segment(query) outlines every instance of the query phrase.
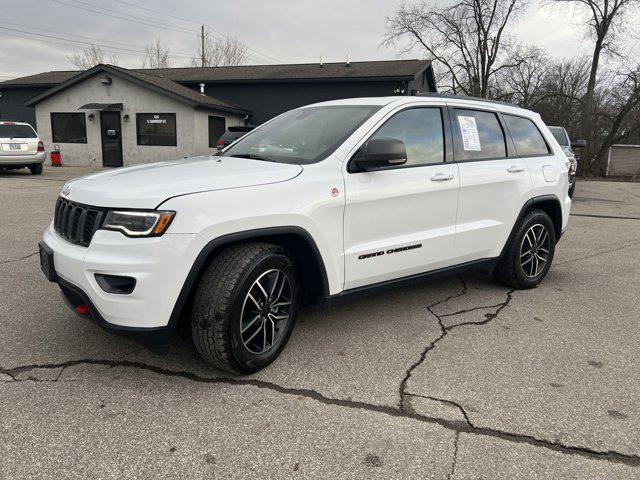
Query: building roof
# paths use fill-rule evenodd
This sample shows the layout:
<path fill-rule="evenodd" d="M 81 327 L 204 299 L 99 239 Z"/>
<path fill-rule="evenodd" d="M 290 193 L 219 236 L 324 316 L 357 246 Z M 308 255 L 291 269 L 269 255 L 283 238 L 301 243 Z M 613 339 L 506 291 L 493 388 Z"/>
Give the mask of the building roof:
<path fill-rule="evenodd" d="M 348 67 L 345 62 L 331 63 L 264 65 L 254 65 L 211 67 L 195 67 L 152 69 L 122 69 L 128 72 L 150 75 L 181 83 L 218 82 L 232 82 L 236 83 L 249 82 L 319 81 L 371 81 L 387 79 L 408 80 L 416 78 L 431 66 L 431 62 L 427 60 L 402 60 L 351 62 Z M 83 72 L 81 71 L 51 71 L 0 82 L 0 88 L 50 86 L 58 85 Z"/>
<path fill-rule="evenodd" d="M 127 79 L 133 82 L 192 105 L 194 106 L 243 114 L 250 114 L 249 110 L 201 93 L 188 87 L 179 84 L 167 78 L 111 65 L 104 65 L 100 64 L 84 72 L 77 72 L 71 77 L 28 101 L 25 106 L 32 106 L 72 86 L 100 73 L 105 73 Z"/>

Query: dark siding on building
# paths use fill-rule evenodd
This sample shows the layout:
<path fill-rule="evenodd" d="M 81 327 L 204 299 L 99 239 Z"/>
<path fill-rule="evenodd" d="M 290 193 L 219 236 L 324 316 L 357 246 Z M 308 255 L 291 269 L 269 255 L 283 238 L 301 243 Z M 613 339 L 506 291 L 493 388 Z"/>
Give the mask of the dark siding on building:
<path fill-rule="evenodd" d="M 26 122 L 30 123 L 33 127 L 37 129 L 35 113 L 35 108 L 31 107 L 27 107 L 23 104 L 28 100 L 46 91 L 50 87 L 22 87 L 20 88 L 8 88 L 4 89 L 0 88 L 0 93 L 3 95 L 0 99 L 0 120 L 12 120 Z"/>
<path fill-rule="evenodd" d="M 252 124 L 258 125 L 288 110 L 317 102 L 356 97 L 387 96 L 394 95 L 394 90 L 408 88 L 403 82 L 393 81 L 331 82 L 253 83 L 249 84 L 231 83 L 208 83 L 205 88 L 205 93 L 221 100 L 239 105 L 253 112 L 248 121 Z M 196 84 L 192 88 L 199 89 Z"/>

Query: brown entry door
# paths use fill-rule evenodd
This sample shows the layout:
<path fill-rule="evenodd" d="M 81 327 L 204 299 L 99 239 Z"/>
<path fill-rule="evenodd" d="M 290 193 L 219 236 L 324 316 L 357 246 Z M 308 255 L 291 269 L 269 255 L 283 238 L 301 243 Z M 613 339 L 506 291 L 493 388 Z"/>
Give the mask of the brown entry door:
<path fill-rule="evenodd" d="M 100 117 L 101 119 L 101 130 L 102 148 L 103 166 L 108 167 L 119 167 L 123 166 L 122 151 L 122 146 L 121 123 L 120 112 L 105 111 L 101 111 Z"/>

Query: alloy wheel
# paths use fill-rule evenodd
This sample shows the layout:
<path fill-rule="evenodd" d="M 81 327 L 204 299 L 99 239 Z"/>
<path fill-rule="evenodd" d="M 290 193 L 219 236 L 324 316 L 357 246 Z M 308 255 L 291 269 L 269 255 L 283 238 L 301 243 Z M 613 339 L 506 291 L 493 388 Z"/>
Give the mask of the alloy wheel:
<path fill-rule="evenodd" d="M 547 228 L 541 224 L 535 224 L 528 229 L 521 243 L 520 250 L 520 264 L 522 271 L 527 278 L 535 278 L 542 272 L 549 260 L 550 250 L 550 237 Z"/>
<path fill-rule="evenodd" d="M 247 292 L 242 307 L 240 318 L 240 335 L 243 344 L 248 351 L 255 354 L 262 354 L 271 350 L 280 338 L 292 316 L 292 294 L 291 283 L 286 273 L 278 269 L 272 269 L 265 272 L 256 279 Z"/>

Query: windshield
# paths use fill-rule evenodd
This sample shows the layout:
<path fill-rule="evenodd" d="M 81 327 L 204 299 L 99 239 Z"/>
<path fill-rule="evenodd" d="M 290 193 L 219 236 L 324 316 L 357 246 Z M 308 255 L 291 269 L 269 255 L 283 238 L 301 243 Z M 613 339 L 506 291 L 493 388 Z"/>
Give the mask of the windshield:
<path fill-rule="evenodd" d="M 0 124 L 0 138 L 37 138 L 37 135 L 31 126 L 27 125 L 19 124 Z"/>
<path fill-rule="evenodd" d="M 549 127 L 549 129 L 553 135 L 560 146 L 569 146 L 568 138 L 564 129 L 560 127 Z"/>
<path fill-rule="evenodd" d="M 365 121 L 378 110 L 381 106 L 318 106 L 289 111 L 266 125 L 251 132 L 223 153 L 225 156 L 253 158 L 282 163 L 309 164 L 317 162 L 327 157 L 357 129 Z"/>

